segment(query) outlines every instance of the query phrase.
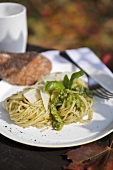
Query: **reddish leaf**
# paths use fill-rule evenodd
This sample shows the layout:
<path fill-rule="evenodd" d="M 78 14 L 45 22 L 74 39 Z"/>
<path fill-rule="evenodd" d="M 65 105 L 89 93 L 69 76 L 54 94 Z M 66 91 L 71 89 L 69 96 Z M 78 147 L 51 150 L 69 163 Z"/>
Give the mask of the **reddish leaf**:
<path fill-rule="evenodd" d="M 73 150 L 71 150 L 65 154 L 67 157 L 67 159 L 71 159 L 72 161 L 66 168 L 66 169 L 71 170 L 113 170 L 113 150 L 112 148 L 108 146 L 104 147 L 105 146 L 100 146 L 94 143 L 92 143 L 90 144 L 84 145 L 77 149 Z M 113 140 L 111 144 L 112 146 L 113 142 Z"/>
<path fill-rule="evenodd" d="M 102 58 L 102 62 L 107 65 L 107 66 L 113 73 L 113 54 L 104 54 Z"/>

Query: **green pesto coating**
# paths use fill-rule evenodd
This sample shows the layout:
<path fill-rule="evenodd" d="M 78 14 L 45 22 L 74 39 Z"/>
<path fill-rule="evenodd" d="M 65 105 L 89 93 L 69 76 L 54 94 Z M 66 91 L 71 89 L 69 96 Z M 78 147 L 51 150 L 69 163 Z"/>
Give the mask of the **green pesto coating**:
<path fill-rule="evenodd" d="M 45 85 L 44 89 L 52 94 L 53 94 L 53 97 L 51 101 L 50 108 L 50 112 L 53 118 L 52 124 L 53 128 L 53 129 L 57 130 L 61 130 L 62 129 L 64 124 L 62 119 L 58 111 L 59 107 L 63 104 L 67 107 L 68 106 L 74 102 L 78 110 L 82 108 L 84 104 L 79 96 L 80 95 L 82 95 L 86 97 L 92 97 L 92 94 L 90 90 L 85 87 L 78 85 L 74 86 L 74 85 L 79 77 L 83 75 L 85 73 L 82 71 L 78 71 L 80 72 L 73 73 L 70 79 L 70 81 L 67 75 L 66 74 L 62 82 L 54 81 L 47 81 Z M 56 92 L 56 96 L 55 94 L 54 96 L 54 92 Z"/>

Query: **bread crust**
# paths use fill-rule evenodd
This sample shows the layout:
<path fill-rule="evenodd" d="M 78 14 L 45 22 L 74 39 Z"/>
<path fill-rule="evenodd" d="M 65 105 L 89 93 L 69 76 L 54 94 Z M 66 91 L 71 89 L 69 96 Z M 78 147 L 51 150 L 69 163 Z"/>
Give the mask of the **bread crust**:
<path fill-rule="evenodd" d="M 12 84 L 21 85 L 31 85 L 35 83 L 36 81 L 40 80 L 42 76 L 49 74 L 52 68 L 52 64 L 51 61 L 39 53 L 37 52 L 16 53 L 14 53 L 0 52 L 0 78 Z"/>

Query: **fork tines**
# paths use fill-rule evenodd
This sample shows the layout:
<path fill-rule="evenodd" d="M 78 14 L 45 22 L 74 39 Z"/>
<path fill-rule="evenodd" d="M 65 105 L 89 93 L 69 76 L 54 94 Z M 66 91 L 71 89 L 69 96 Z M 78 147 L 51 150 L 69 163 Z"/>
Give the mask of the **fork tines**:
<path fill-rule="evenodd" d="M 102 98 L 106 99 L 113 98 L 113 93 L 112 93 L 108 91 L 102 87 L 101 86 L 96 89 L 92 89 L 92 90 L 94 94 L 95 95 Z"/>

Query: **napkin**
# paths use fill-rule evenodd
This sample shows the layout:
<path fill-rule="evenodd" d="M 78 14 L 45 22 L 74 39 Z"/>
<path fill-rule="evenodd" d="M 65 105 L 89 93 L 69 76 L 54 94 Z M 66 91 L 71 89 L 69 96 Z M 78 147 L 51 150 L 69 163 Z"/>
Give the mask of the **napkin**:
<path fill-rule="evenodd" d="M 100 71 L 100 70 L 104 72 L 109 74 L 112 78 L 113 77 L 113 73 L 111 71 L 99 58 L 93 51 L 88 48 L 84 47 L 85 48 L 74 49 L 70 50 L 66 50 L 66 52 L 70 57 L 79 67 L 83 68 L 84 71 L 89 74 L 89 68 L 91 72 L 94 69 L 96 69 L 96 71 Z"/>

